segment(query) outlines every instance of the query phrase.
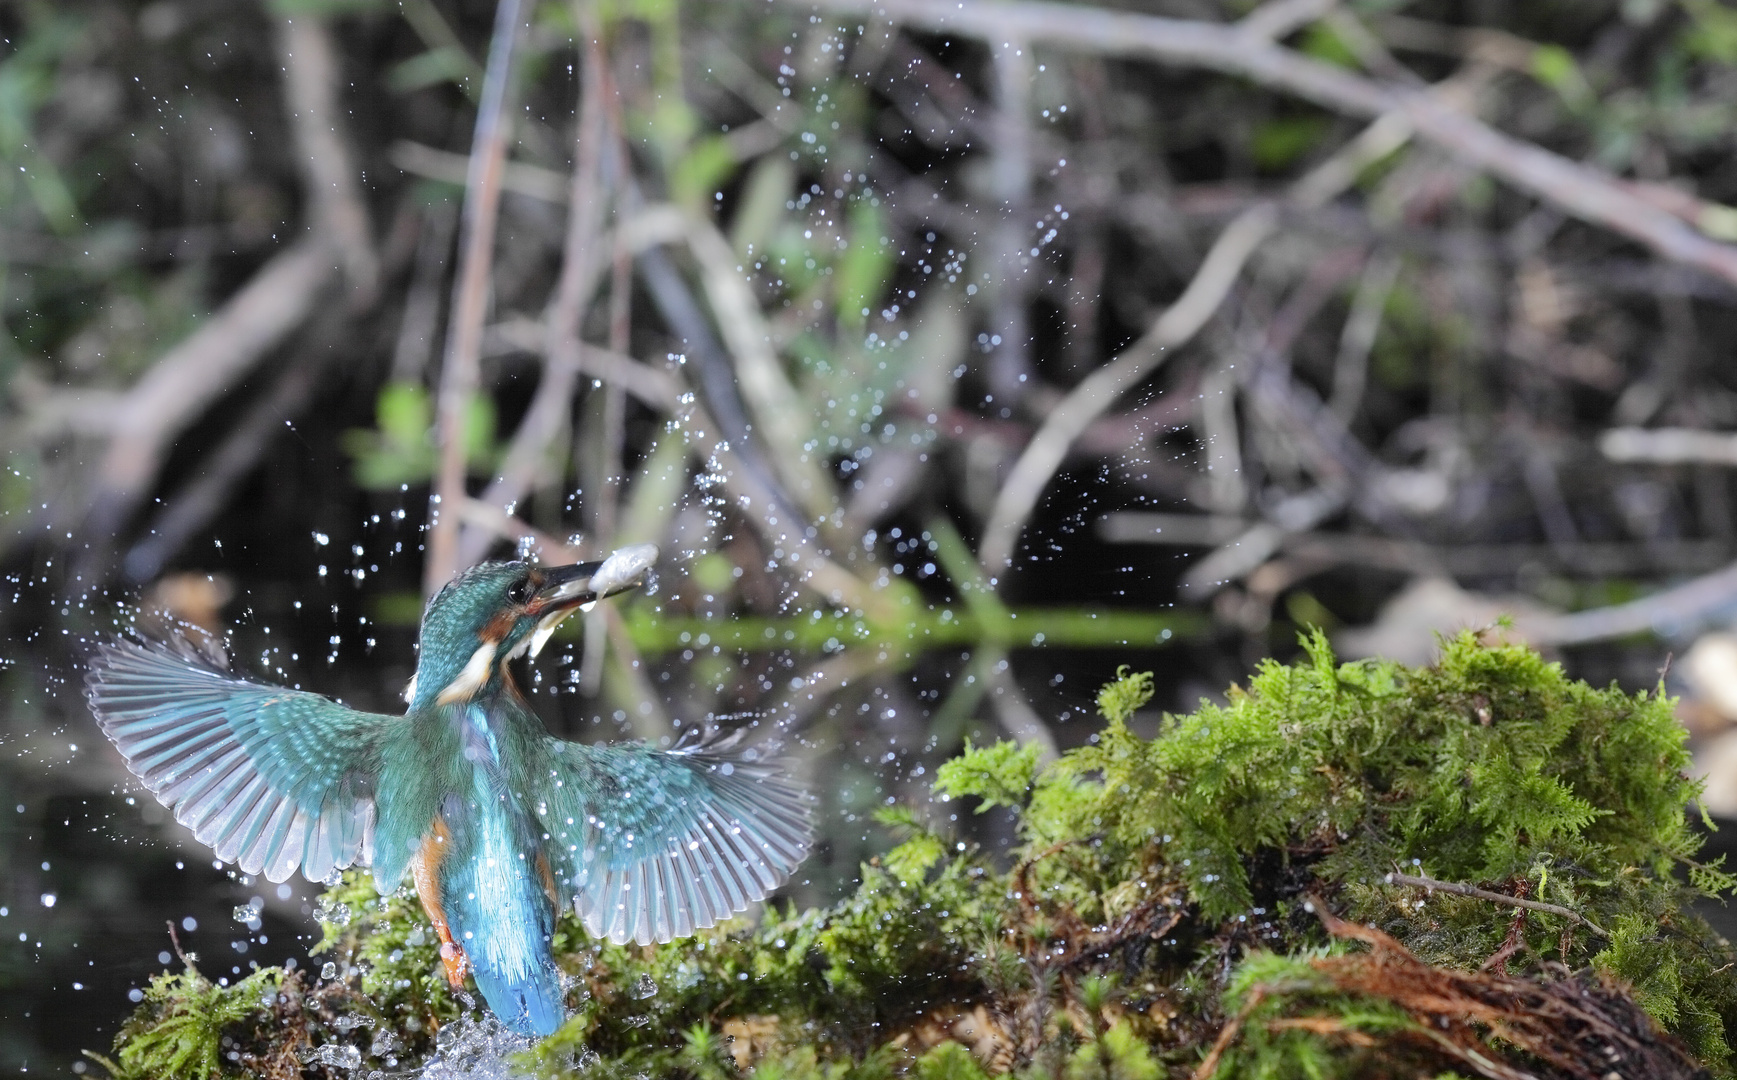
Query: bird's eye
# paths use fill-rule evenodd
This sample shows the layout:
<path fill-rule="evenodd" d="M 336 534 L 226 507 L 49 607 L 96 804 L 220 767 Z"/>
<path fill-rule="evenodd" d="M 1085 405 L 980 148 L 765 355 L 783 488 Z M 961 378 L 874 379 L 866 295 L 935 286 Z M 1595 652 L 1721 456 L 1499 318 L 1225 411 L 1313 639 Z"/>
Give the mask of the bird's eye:
<path fill-rule="evenodd" d="M 510 602 L 516 605 L 525 605 L 531 597 L 532 588 L 528 578 L 520 578 L 511 585 L 507 592 L 507 597 Z"/>

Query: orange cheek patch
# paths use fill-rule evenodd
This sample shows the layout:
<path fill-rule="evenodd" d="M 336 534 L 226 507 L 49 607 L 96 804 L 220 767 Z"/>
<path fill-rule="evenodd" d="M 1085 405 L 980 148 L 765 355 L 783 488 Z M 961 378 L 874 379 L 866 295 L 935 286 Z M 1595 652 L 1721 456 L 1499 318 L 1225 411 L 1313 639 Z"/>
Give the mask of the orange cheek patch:
<path fill-rule="evenodd" d="M 512 629 L 519 616 L 511 610 L 498 613 L 491 618 L 489 622 L 484 625 L 479 634 L 483 641 L 496 644 L 505 639 Z"/>

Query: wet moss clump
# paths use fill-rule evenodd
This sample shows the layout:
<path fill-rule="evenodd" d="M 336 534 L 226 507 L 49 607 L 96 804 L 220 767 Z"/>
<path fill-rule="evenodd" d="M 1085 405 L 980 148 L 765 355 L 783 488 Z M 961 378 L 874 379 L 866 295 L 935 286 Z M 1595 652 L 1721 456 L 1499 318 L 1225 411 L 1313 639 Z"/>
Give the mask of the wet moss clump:
<path fill-rule="evenodd" d="M 1701 860 L 1691 814 L 1699 790 L 1668 698 L 1585 686 L 1523 647 L 1486 647 L 1470 634 L 1445 642 L 1439 663 L 1414 670 L 1378 660 L 1339 665 L 1318 634 L 1297 666 L 1268 663 L 1224 705 L 1164 719 L 1154 739 L 1136 737 L 1127 724 L 1152 695 L 1150 676 L 1124 673 L 1099 695 L 1107 725 L 1091 744 L 1041 766 L 1034 747 L 974 746 L 940 769 L 931 806 L 889 808 L 880 817 L 903 841 L 865 867 L 856 893 L 826 910 L 769 909 L 755 926 L 739 922 L 663 947 L 616 946 L 591 940 L 571 917 L 561 923 L 556 948 L 571 979 L 567 1025 L 516 1059 L 525 1072 L 549 1076 L 971 1079 L 996 1074 L 1079 1078 L 1438 1075 L 1563 1077 L 1732 1075 L 1737 1032 L 1737 955 L 1688 906 L 1696 898 L 1729 894 L 1733 878 Z M 207 986 L 192 975 L 160 977 L 118 1040 L 112 1069 L 121 1077 L 241 1075 L 239 1060 L 300 1062 L 310 1073 L 363 1077 L 458 1053 L 453 1032 L 476 1031 L 474 998 L 447 990 L 423 915 L 408 893 L 377 899 L 365 875 L 353 874 L 328 895 L 325 950 L 334 974 L 311 989 L 296 975 L 256 975 L 200 1024 L 172 1027 Z M 941 825 L 943 806 L 1014 813 L 1021 842 L 1009 860 L 965 844 Z"/>

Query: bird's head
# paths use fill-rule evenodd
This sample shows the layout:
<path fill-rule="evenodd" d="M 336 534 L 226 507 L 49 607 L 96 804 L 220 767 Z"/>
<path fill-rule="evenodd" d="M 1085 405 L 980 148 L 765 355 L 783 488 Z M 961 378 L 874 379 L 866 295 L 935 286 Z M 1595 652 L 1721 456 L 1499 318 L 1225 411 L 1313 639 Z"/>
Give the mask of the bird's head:
<path fill-rule="evenodd" d="M 461 572 L 430 601 L 422 617 L 417 672 L 404 695 L 413 708 L 466 702 L 495 680 L 505 662 L 527 652 L 534 658 L 560 623 L 575 610 L 588 610 L 597 600 L 639 586 L 658 557 L 657 545 L 643 544 L 616 550 L 604 560 L 563 566 L 541 566 L 522 561 L 486 563 Z"/>

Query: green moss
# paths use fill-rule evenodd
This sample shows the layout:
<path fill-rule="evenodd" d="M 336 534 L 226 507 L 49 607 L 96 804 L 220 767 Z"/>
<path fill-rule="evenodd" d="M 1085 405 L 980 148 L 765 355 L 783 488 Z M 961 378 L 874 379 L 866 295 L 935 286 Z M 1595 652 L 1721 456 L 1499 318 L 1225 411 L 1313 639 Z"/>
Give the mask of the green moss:
<path fill-rule="evenodd" d="M 119 1076 L 158 1077 L 168 1080 L 200 1080 L 220 1074 L 221 1038 L 225 1028 L 238 1023 L 260 1009 L 262 997 L 274 997 L 284 972 L 265 968 L 226 988 L 210 982 L 190 965 L 183 973 L 155 975 L 145 992 L 144 1003 L 123 1028 L 118 1046 Z"/>
<path fill-rule="evenodd" d="M 526 1056 L 540 1075 L 861 1078 L 906 1074 L 964 1080 L 1011 1070 L 1025 1075 L 1141 1079 L 1192 1071 L 1227 1026 L 1218 1075 L 1358 1076 L 1400 1060 L 1429 1075 L 1455 1068 L 1415 1009 L 1378 986 L 1352 986 L 1322 959 L 1353 956 L 1366 946 L 1330 940 L 1303 898 L 1386 933 L 1433 970 L 1497 970 L 1541 986 L 1573 976 L 1623 1001 L 1624 986 L 1660 1027 L 1681 1037 L 1717 1076 L 1730 1076 L 1737 1003 L 1731 948 L 1686 908 L 1693 897 L 1729 892 L 1731 877 L 1693 859 L 1700 843 L 1685 812 L 1699 794 L 1668 700 L 1584 686 L 1524 648 L 1485 648 L 1469 635 L 1445 643 L 1439 664 L 1414 670 L 1383 662 L 1337 663 L 1318 634 L 1300 665 L 1266 664 L 1223 705 L 1163 720 L 1154 739 L 1136 737 L 1127 723 L 1153 696 L 1150 676 L 1123 672 L 1099 697 L 1107 725 L 1094 742 L 1044 766 L 1030 747 L 971 747 L 938 771 L 937 800 L 1013 812 L 1022 841 L 1008 862 L 933 828 L 916 808 L 890 808 L 879 816 L 901 843 L 863 868 L 858 891 L 826 910 L 769 910 L 757 925 L 733 924 L 663 947 L 595 943 L 569 918 L 559 925 L 556 950 L 573 981 L 570 1021 Z M 366 1003 L 353 1006 L 397 1033 L 404 1061 L 428 1053 L 431 1033 L 469 1007 L 445 988 L 430 935 L 410 895 L 379 899 L 355 873 L 327 897 L 350 911 L 321 946 Z M 118 1046 L 126 1069 L 211 1067 L 209 1031 L 178 1020 L 210 991 L 164 981 L 130 1022 Z M 1389 882 L 1393 870 L 1554 904 L 1574 917 Z M 1525 1063 L 1524 1052 L 1473 1025 L 1479 1055 Z M 306 1025 L 313 1044 L 342 1038 L 324 1018 Z"/>

